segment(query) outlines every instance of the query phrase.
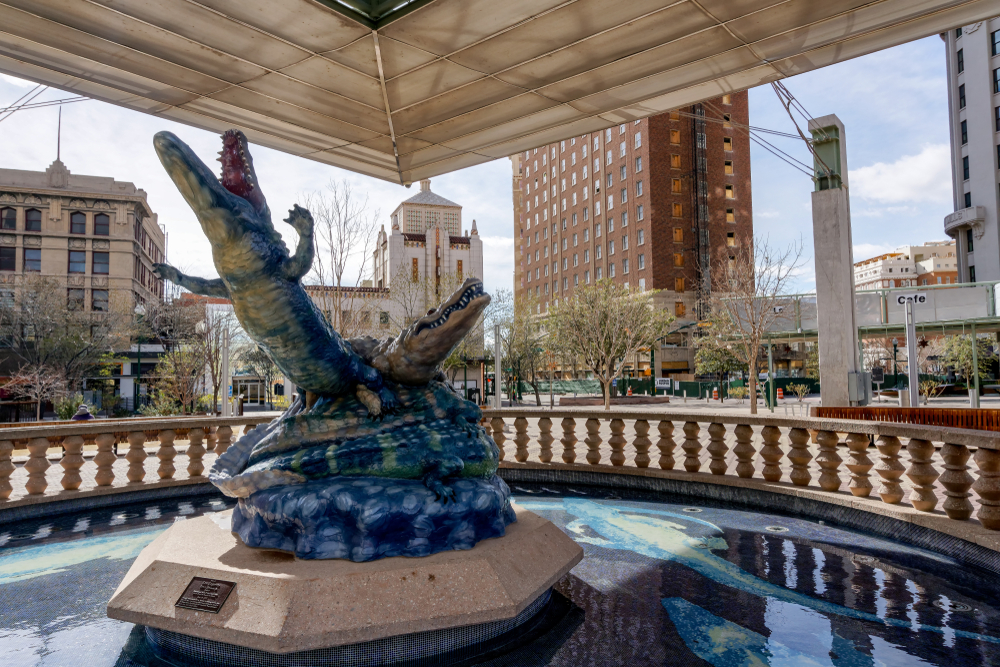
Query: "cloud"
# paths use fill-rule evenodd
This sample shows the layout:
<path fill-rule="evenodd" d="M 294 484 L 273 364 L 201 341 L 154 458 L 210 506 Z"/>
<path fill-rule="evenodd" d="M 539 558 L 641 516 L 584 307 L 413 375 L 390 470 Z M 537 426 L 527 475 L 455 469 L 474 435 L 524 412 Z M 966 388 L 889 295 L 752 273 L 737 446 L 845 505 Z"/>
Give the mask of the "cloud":
<path fill-rule="evenodd" d="M 880 244 L 868 243 L 862 243 L 853 245 L 853 254 L 855 262 L 863 261 L 880 255 L 895 251 L 897 246 L 884 243 Z"/>
<path fill-rule="evenodd" d="M 922 202 L 943 203 L 950 202 L 952 196 L 950 147 L 946 144 L 935 144 L 924 147 L 919 154 L 904 156 L 891 163 L 878 162 L 849 172 L 849 182 L 852 193 L 864 199 L 884 204 Z"/>
<path fill-rule="evenodd" d="M 0 80 L 1 80 L 19 87 L 32 88 L 38 85 L 33 82 L 3 74 L 0 74 Z"/>

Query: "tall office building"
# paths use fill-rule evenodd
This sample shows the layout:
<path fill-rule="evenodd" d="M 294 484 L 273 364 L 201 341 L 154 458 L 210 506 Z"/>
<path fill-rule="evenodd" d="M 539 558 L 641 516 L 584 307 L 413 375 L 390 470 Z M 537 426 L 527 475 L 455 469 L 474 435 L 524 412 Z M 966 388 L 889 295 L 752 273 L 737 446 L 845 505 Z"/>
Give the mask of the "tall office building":
<path fill-rule="evenodd" d="M 954 212 L 944 219 L 945 232 L 957 240 L 959 281 L 968 282 L 1000 280 L 1000 230 L 998 226 L 998 210 L 1000 204 L 1000 77 L 1000 16 L 960 28 L 941 35 L 946 45 L 954 204 Z"/>
<path fill-rule="evenodd" d="M 554 300 L 571 296 L 576 288 L 606 278 L 636 290 L 662 289 L 656 305 L 672 312 L 680 321 L 696 319 L 695 304 L 712 289 L 712 269 L 726 254 L 751 241 L 753 235 L 747 92 L 741 92 L 512 155 L 515 252 L 514 288 L 517 296 L 534 295 L 542 314 Z M 691 350 L 672 350 L 662 365 L 663 375 L 693 372 Z"/>

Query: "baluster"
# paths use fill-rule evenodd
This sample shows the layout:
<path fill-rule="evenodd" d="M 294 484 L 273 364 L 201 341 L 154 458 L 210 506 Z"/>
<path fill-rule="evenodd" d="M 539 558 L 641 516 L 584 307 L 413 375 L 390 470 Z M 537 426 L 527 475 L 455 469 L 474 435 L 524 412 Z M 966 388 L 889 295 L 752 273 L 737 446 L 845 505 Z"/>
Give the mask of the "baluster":
<path fill-rule="evenodd" d="M 551 445 L 554 439 L 551 433 L 552 423 L 551 419 L 547 417 L 541 417 L 538 422 L 540 433 L 538 441 L 540 446 L 539 460 L 544 463 L 550 463 L 553 455 Z"/>
<path fill-rule="evenodd" d="M 811 480 L 811 474 L 808 467 L 808 463 L 813 457 L 808 450 L 809 440 L 809 434 L 807 430 L 802 428 L 793 428 L 789 430 L 790 450 L 788 457 L 792 464 L 792 468 L 789 477 L 793 484 L 799 486 L 807 486 Z"/>
<path fill-rule="evenodd" d="M 47 451 L 49 447 L 49 441 L 45 438 L 35 438 L 30 440 L 27 446 L 30 456 L 24 467 L 29 474 L 26 484 L 26 490 L 29 495 L 42 495 L 47 487 L 46 472 L 50 465 L 47 458 Z"/>
<path fill-rule="evenodd" d="M 110 486 L 114 479 L 113 464 L 118 460 L 114 453 L 115 437 L 113 433 L 103 433 L 96 436 L 96 441 L 98 452 L 94 459 L 97 469 L 95 476 L 95 483 L 99 486 Z"/>
<path fill-rule="evenodd" d="M 227 425 L 218 427 L 216 434 L 216 452 L 218 456 L 220 456 L 225 453 L 231 444 L 233 432 L 231 427 Z"/>
<path fill-rule="evenodd" d="M 977 451 L 974 458 L 979 470 L 979 476 L 972 488 L 977 494 L 980 500 L 980 507 L 977 513 L 977 517 L 985 528 L 992 530 L 1000 530 L 1000 451 L 986 449 L 980 446 Z"/>
<path fill-rule="evenodd" d="M 0 500 L 4 500 L 9 498 L 12 492 L 12 487 L 8 479 L 16 469 L 11 459 L 14 448 L 13 442 L 9 440 L 4 440 L 0 442 Z"/>
<path fill-rule="evenodd" d="M 158 476 L 162 479 L 172 479 L 175 473 L 175 469 L 173 462 L 177 452 L 173 445 L 176 435 L 174 431 L 169 429 L 165 429 L 158 432 L 158 438 L 160 445 L 155 456 L 160 459 L 160 464 L 158 470 Z"/>
<path fill-rule="evenodd" d="M 751 478 L 755 470 L 753 460 L 754 455 L 756 451 L 752 444 L 752 438 L 753 432 L 750 426 L 741 424 L 735 427 L 734 432 L 737 442 L 734 451 L 738 461 L 736 468 L 737 475 L 742 478 Z"/>
<path fill-rule="evenodd" d="M 218 438 L 217 431 L 217 427 L 213 426 L 209 427 L 206 439 L 207 440 L 206 449 L 208 451 L 213 451 L 215 450 Z"/>
<path fill-rule="evenodd" d="M 818 482 L 821 488 L 827 491 L 836 492 L 840 487 L 842 482 L 837 471 L 843 460 L 836 451 L 839 440 L 837 432 L 821 430 L 817 435 L 817 440 L 819 444 L 819 452 L 815 459 L 821 470 Z"/>
<path fill-rule="evenodd" d="M 857 497 L 868 497 L 873 487 L 869 479 L 870 477 L 869 471 L 874 465 L 867 455 L 867 450 L 870 443 L 870 438 L 866 434 L 850 433 L 847 437 L 847 442 L 850 453 L 849 462 L 846 466 L 852 475 L 849 487 L 852 494 Z"/>
<path fill-rule="evenodd" d="M 504 432 L 505 424 L 502 418 L 498 417 L 495 417 L 491 420 L 492 434 L 494 441 L 499 449 L 499 460 L 504 461 L 505 453 L 503 444 L 507 439 Z"/>
<path fill-rule="evenodd" d="M 514 440 L 516 447 L 515 460 L 519 462 L 525 462 L 528 457 L 527 443 L 531 440 L 527 434 L 527 429 L 528 421 L 523 417 L 517 417 L 514 423 L 516 434 Z"/>
<path fill-rule="evenodd" d="M 561 423 L 563 434 L 561 441 L 563 447 L 562 460 L 566 463 L 574 463 L 576 458 L 575 445 L 578 441 L 575 435 L 575 420 L 571 418 L 564 418 Z"/>
<path fill-rule="evenodd" d="M 129 468 L 127 474 L 130 483 L 142 483 L 145 475 L 145 467 L 144 463 L 147 456 L 144 446 L 145 440 L 145 433 L 141 431 L 137 431 L 128 433 L 127 439 L 129 443 L 129 451 L 125 458 L 129 463 Z"/>
<path fill-rule="evenodd" d="M 585 424 L 587 432 L 587 436 L 584 442 L 588 448 L 586 458 L 589 464 L 594 465 L 599 464 L 601 458 L 600 447 L 602 440 L 599 434 L 600 423 L 598 419 L 594 418 L 588 418 Z"/>
<path fill-rule="evenodd" d="M 782 471 L 780 467 L 780 461 L 784 454 L 780 446 L 781 431 L 776 427 L 771 425 L 767 425 L 761 429 L 761 436 L 764 444 L 760 452 L 762 458 L 765 462 L 763 468 L 762 475 L 765 480 L 773 482 L 781 481 Z"/>
<path fill-rule="evenodd" d="M 60 463 L 64 471 L 61 483 L 64 490 L 78 490 L 82 482 L 81 476 L 79 470 L 84 463 L 84 458 L 82 455 L 82 449 L 84 442 L 83 436 L 66 436 L 62 441 L 64 453 Z"/>
<path fill-rule="evenodd" d="M 674 428 L 673 423 L 667 420 L 661 420 L 658 424 L 659 439 L 656 444 L 660 454 L 658 464 L 661 469 L 669 470 L 673 469 L 676 463 L 673 453 L 676 447 L 676 443 L 672 436 Z"/>
<path fill-rule="evenodd" d="M 191 428 L 188 433 L 189 445 L 187 451 L 189 462 L 187 469 L 189 477 L 196 477 L 202 475 L 204 468 L 203 458 L 206 452 L 206 450 L 202 443 L 204 436 L 204 430 L 199 428 Z"/>
<path fill-rule="evenodd" d="M 895 504 L 901 502 L 904 494 L 899 479 L 906 469 L 900 461 L 899 452 L 901 448 L 901 444 L 898 438 L 888 435 L 881 435 L 876 442 L 876 447 L 881 454 L 879 463 L 875 469 L 878 475 L 882 478 L 878 493 L 884 503 Z"/>
<path fill-rule="evenodd" d="M 969 491 L 974 480 L 967 472 L 968 468 L 967 462 L 970 456 L 967 446 L 945 443 L 941 450 L 941 455 L 945 463 L 945 472 L 940 477 L 940 483 L 945 489 L 946 498 L 942 507 L 950 519 L 965 520 L 971 517 L 973 507 L 968 499 L 972 495 Z"/>
<path fill-rule="evenodd" d="M 713 423 L 708 427 L 709 437 L 709 444 L 706 450 L 709 452 L 711 460 L 709 467 L 712 474 L 717 475 L 724 475 L 727 470 L 727 464 L 725 457 L 729 449 L 725 442 L 726 429 L 724 425 L 719 423 Z"/>
<path fill-rule="evenodd" d="M 610 426 L 612 435 L 609 440 L 609 444 L 611 449 L 611 455 L 610 460 L 613 466 L 623 466 L 626 460 L 624 453 L 624 448 L 627 441 L 623 436 L 624 430 L 624 423 L 622 419 L 611 419 Z"/>
<path fill-rule="evenodd" d="M 683 428 L 685 438 L 681 447 L 685 454 L 684 467 L 689 472 L 698 472 L 701 466 L 699 455 L 702 448 L 698 435 L 700 431 L 700 425 L 696 422 L 686 422 Z"/>
<path fill-rule="evenodd" d="M 921 511 L 934 511 L 939 499 L 934 492 L 934 483 L 938 476 L 938 472 L 931 461 L 935 450 L 933 445 L 930 441 L 913 438 L 909 442 L 906 448 L 912 464 L 905 474 L 914 484 L 914 488 L 910 495 L 910 502 L 913 507 Z"/>
<path fill-rule="evenodd" d="M 646 419 L 636 420 L 634 426 L 635 436 L 633 443 L 636 453 L 634 460 L 636 467 L 641 468 L 647 468 L 651 461 L 648 452 L 652 444 L 651 440 L 648 438 L 649 424 Z"/>

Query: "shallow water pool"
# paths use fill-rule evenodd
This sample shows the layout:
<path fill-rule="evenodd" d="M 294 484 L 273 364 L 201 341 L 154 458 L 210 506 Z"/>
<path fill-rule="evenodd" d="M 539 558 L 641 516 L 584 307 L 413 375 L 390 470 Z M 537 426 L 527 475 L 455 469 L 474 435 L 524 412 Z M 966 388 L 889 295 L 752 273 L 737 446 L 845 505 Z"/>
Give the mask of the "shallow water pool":
<path fill-rule="evenodd" d="M 834 666 L 838 667 L 924 665 L 957 666 L 1000 665 L 1000 577 L 973 569 L 932 552 L 803 519 L 684 503 L 606 497 L 606 491 L 582 487 L 515 485 L 516 502 L 554 522 L 585 548 L 585 559 L 555 587 L 569 602 L 565 613 L 539 637 L 507 653 L 476 664 L 580 667 L 586 665 Z M 171 523 L 231 506 L 221 498 L 205 496 L 182 501 L 163 501 L 0 527 L 0 663 L 5 667 L 167 665 L 145 650 L 141 633 L 128 624 L 106 619 L 104 606 L 140 551 Z"/>

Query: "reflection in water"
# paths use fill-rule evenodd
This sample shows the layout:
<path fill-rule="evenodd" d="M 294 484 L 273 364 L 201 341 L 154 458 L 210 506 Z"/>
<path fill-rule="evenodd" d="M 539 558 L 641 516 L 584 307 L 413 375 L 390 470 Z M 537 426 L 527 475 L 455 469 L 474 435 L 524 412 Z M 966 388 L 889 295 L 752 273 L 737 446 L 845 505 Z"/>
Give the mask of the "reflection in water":
<path fill-rule="evenodd" d="M 511 654 L 483 663 L 486 667 L 648 665 L 890 667 L 913 665 L 956 667 L 1000 664 L 1000 615 L 995 607 L 1000 578 L 971 570 L 942 555 L 802 520 L 709 507 L 696 514 L 666 503 L 592 500 L 586 490 L 566 489 L 559 494 L 538 488 L 541 493 L 521 497 L 522 505 L 552 520 L 585 547 L 586 557 L 556 588 L 580 609 L 575 620 Z M 140 550 L 174 521 L 227 508 L 225 502 L 213 499 L 143 505 L 0 528 L 0 663 L 5 667 L 64 666 L 109 667 L 117 663 L 151 666 L 156 662 L 140 647 L 142 635 L 130 625 L 106 619 L 105 605 Z M 776 525 L 787 532 L 767 531 Z"/>

